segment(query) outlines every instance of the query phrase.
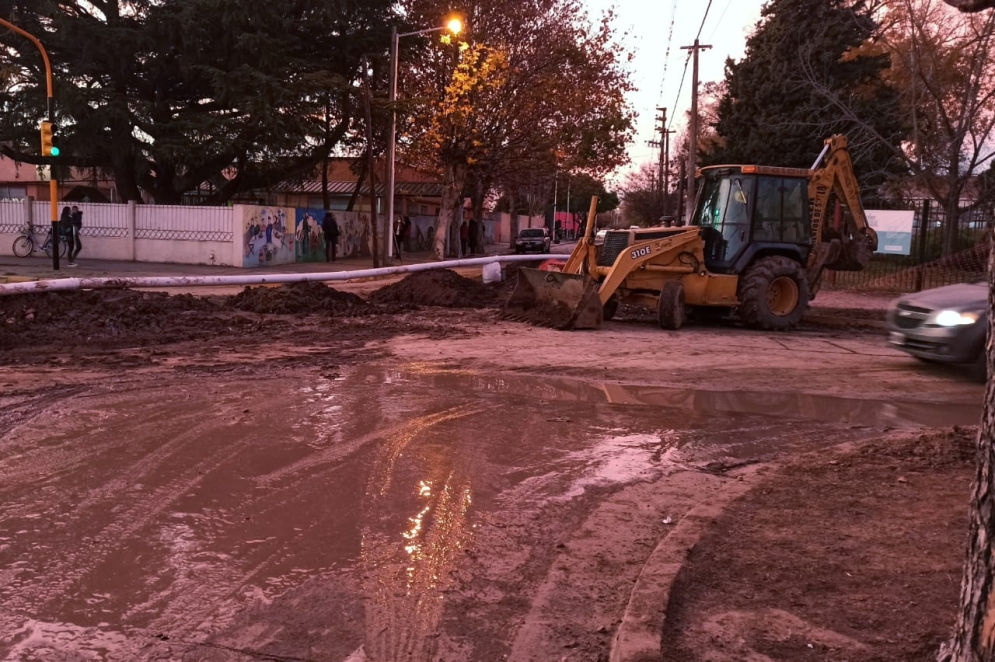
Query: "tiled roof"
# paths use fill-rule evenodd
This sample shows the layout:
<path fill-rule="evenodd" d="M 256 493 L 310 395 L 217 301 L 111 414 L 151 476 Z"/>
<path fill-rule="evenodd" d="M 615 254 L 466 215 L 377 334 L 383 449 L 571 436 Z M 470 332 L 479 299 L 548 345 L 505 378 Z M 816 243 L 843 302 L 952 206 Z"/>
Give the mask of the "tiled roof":
<path fill-rule="evenodd" d="M 411 197 L 439 197 L 442 193 L 442 184 L 434 182 L 395 182 L 395 191 L 397 195 Z M 280 193 L 295 193 L 318 194 L 322 193 L 322 182 L 318 181 L 284 182 L 275 186 L 270 190 Z M 333 195 L 352 195 L 356 185 L 355 181 L 328 181 L 328 192 Z M 376 188 L 376 195 L 382 196 L 385 189 L 381 183 Z M 360 195 L 369 195 L 368 186 L 364 184 L 361 189 Z"/>

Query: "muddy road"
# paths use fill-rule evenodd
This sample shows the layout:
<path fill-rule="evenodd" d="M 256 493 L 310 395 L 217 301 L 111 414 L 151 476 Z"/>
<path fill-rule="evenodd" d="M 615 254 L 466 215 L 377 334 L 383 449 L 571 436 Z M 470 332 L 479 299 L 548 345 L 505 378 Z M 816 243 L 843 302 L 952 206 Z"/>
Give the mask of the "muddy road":
<path fill-rule="evenodd" d="M 589 333 L 563 333 L 502 321 L 494 308 L 426 307 L 401 291 L 368 303 L 312 290 L 296 304 L 262 311 L 248 295 L 237 308 L 231 300 L 181 301 L 136 293 L 63 301 L 0 302 L 6 328 L 0 370 L 0 658 L 12 660 L 604 660 L 643 562 L 682 514 L 760 462 L 916 427 L 974 424 L 980 413 L 981 387 L 949 371 L 925 369 L 887 348 L 875 331 L 810 326 L 792 334 L 760 334 L 730 325 L 693 327 L 666 334 L 635 315 Z"/>

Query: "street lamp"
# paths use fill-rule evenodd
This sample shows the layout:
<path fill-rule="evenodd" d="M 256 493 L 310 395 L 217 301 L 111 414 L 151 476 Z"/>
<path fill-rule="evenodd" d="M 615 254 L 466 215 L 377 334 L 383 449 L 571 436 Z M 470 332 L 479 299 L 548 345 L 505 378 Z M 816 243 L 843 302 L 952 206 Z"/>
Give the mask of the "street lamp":
<path fill-rule="evenodd" d="M 52 108 L 53 94 L 52 69 L 48 55 L 44 47 L 36 37 L 5 20 L 0 19 L 0 25 L 28 39 L 40 51 L 46 71 L 47 93 L 47 122 L 43 121 L 40 126 L 43 156 L 59 156 L 59 148 L 52 145 L 52 136 L 51 131 L 54 120 Z M 53 174 L 50 173 L 50 211 L 52 227 L 52 253 L 54 270 L 59 270 L 58 195 L 58 184 Z"/>
<path fill-rule="evenodd" d="M 388 138 L 387 154 L 388 168 L 386 183 L 386 213 L 388 221 L 387 228 L 387 254 L 389 258 L 393 255 L 394 235 L 394 208 L 396 121 L 396 112 L 395 105 L 397 93 L 398 46 L 400 37 L 414 36 L 447 30 L 455 35 L 460 33 L 464 27 L 460 18 L 452 18 L 445 26 L 398 34 L 396 26 L 392 28 L 390 55 L 389 101 L 391 110 Z"/>

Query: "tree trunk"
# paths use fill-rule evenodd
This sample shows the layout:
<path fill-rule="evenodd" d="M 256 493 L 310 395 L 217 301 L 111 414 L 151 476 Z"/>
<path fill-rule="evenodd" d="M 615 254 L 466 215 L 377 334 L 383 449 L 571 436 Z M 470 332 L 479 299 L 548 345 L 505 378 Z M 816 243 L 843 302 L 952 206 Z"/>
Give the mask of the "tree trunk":
<path fill-rule="evenodd" d="M 958 249 L 959 231 L 959 217 L 960 211 L 959 196 L 959 192 L 951 191 L 945 205 L 945 214 L 942 232 L 942 248 L 941 255 L 944 257 L 954 254 Z"/>
<path fill-rule="evenodd" d="M 330 207 L 330 197 L 328 187 L 329 150 L 326 146 L 323 151 L 321 181 L 323 209 L 327 211 Z M 331 130 L 331 121 L 329 104 L 326 101 L 324 135 L 326 141 L 328 140 Z"/>
<path fill-rule="evenodd" d="M 378 230 L 378 218 L 376 198 L 375 165 L 373 151 L 373 137 L 371 103 L 371 96 L 368 81 L 364 74 L 363 83 L 363 91 L 365 122 L 365 134 L 367 145 L 367 153 L 369 184 L 370 210 L 370 227 L 373 263 L 374 268 L 379 268 L 381 264 L 381 249 Z"/>
<path fill-rule="evenodd" d="M 995 593 L 993 589 L 993 546 L 995 540 L 995 442 L 995 380 L 991 379 L 993 368 L 992 329 L 995 322 L 995 308 L 991 304 L 995 297 L 995 250 L 989 254 L 989 297 L 987 361 L 988 379 L 981 425 L 976 444 L 976 472 L 972 487 L 968 541 L 962 579 L 960 606 L 954 633 L 950 641 L 942 647 L 938 657 L 939 662 L 989 662 L 995 658 Z"/>
<path fill-rule="evenodd" d="M 473 182 L 471 198 L 471 206 L 472 218 L 477 222 L 471 225 L 475 233 L 470 237 L 471 253 L 478 252 L 482 254 L 485 253 L 484 246 L 484 234 L 483 214 L 484 200 L 486 193 L 490 188 L 491 181 L 489 177 L 479 176 Z"/>
<path fill-rule="evenodd" d="M 443 175 L 443 187 L 440 213 L 437 221 L 433 249 L 434 257 L 438 260 L 445 260 L 445 253 L 446 239 L 456 217 L 457 209 L 461 207 L 463 202 L 462 193 L 464 188 L 467 171 L 466 166 L 462 164 L 445 164 Z"/>

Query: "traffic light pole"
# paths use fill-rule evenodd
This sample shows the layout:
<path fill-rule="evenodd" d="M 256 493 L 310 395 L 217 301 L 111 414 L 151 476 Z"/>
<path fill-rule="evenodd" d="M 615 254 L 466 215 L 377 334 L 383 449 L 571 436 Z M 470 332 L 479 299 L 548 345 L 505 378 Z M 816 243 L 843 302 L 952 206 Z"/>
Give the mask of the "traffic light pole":
<path fill-rule="evenodd" d="M 42 55 L 46 71 L 47 93 L 47 121 L 54 124 L 53 105 L 53 80 L 51 64 L 46 50 L 37 38 L 5 20 L 0 19 L 0 26 L 5 27 L 26 38 L 36 46 Z M 58 214 L 58 184 L 54 176 L 54 168 L 50 168 L 50 207 L 52 243 L 53 269 L 57 271 L 60 267 L 59 262 L 59 251 L 60 253 L 58 226 L 59 219 Z"/>

